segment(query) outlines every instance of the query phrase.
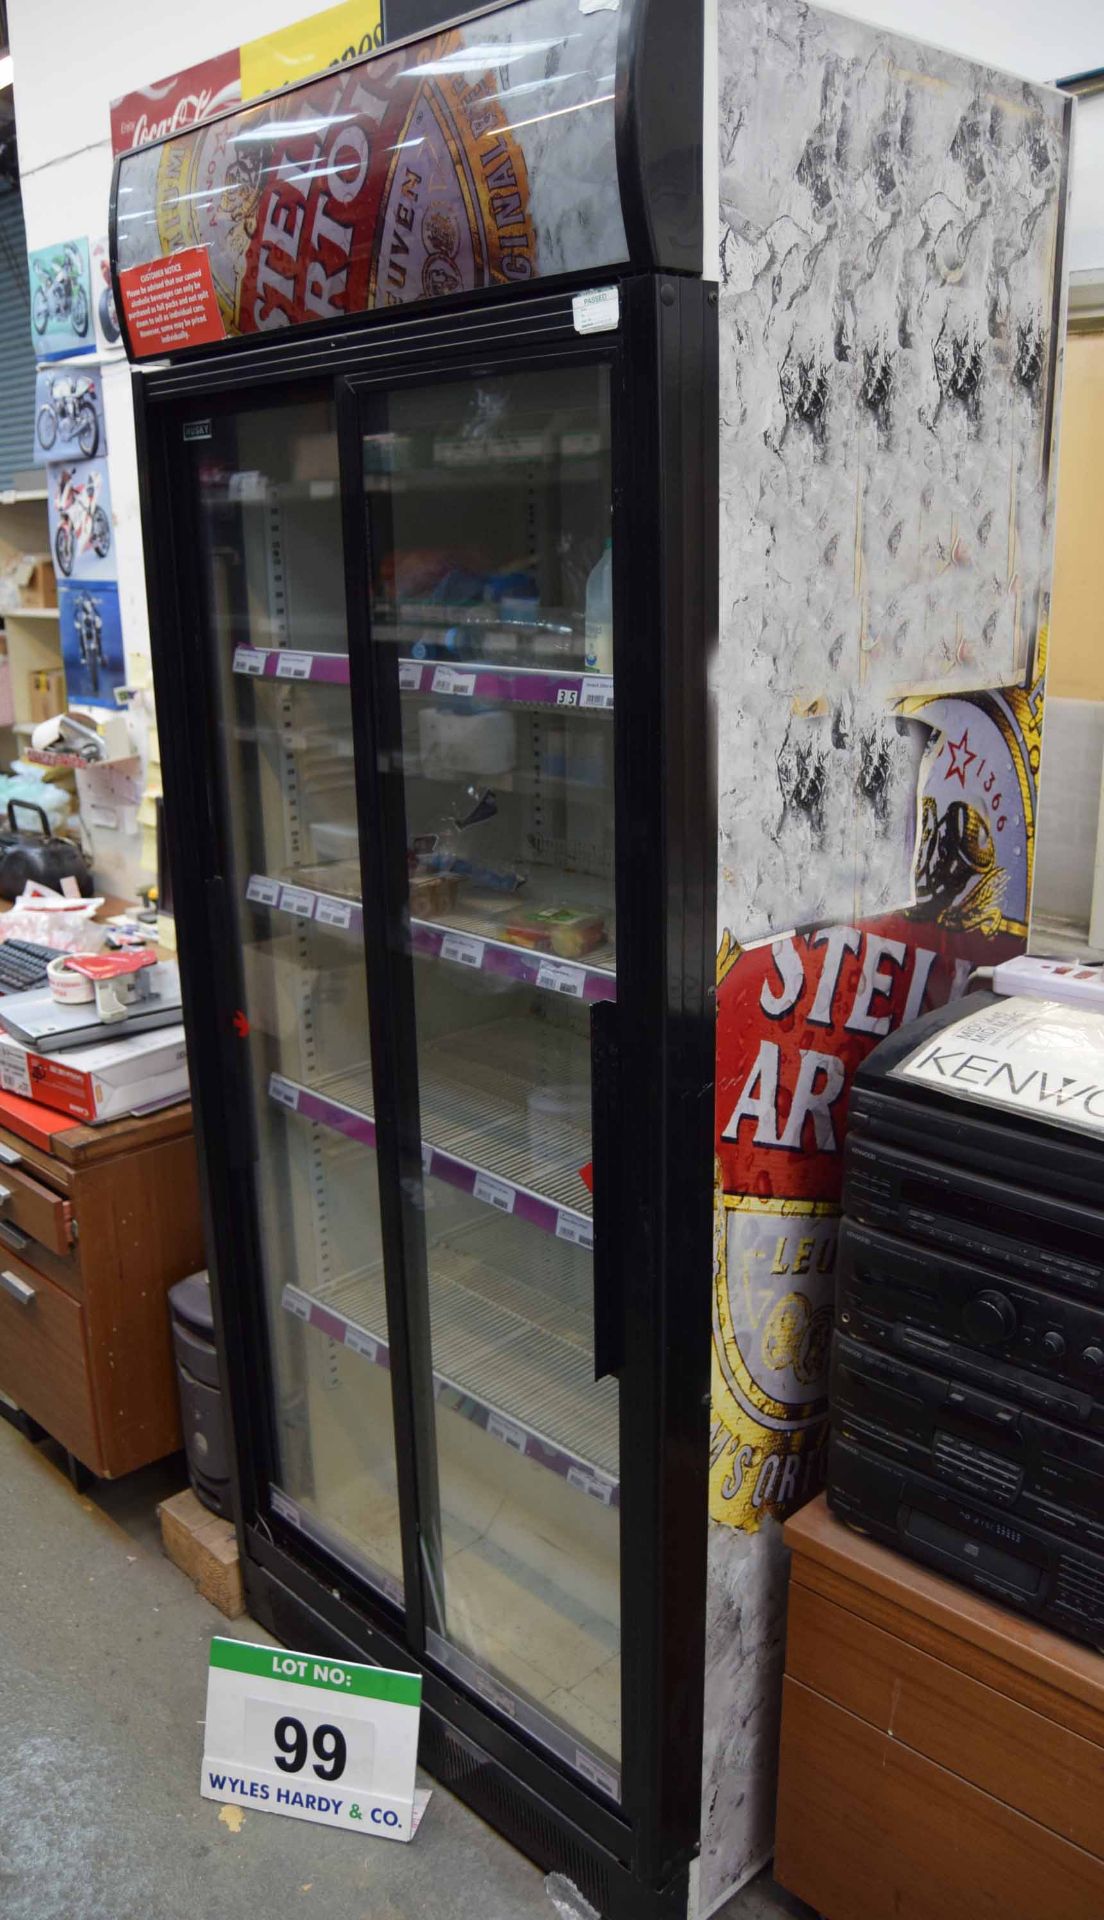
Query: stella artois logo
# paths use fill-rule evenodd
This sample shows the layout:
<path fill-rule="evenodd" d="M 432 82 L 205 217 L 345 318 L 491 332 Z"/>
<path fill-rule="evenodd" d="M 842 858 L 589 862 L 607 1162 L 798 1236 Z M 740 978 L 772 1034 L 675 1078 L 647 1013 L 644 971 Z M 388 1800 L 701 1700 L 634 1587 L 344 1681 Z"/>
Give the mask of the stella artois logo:
<path fill-rule="evenodd" d="M 159 156 L 156 195 L 159 241 L 163 255 L 199 245 L 207 248 L 220 309 L 228 334 L 250 334 L 532 278 L 538 270 L 525 161 L 497 96 L 498 78 L 492 70 L 477 78 L 449 67 L 447 56 L 461 46 L 457 34 L 445 34 L 419 48 L 420 65 L 403 53 L 328 74 L 306 87 L 166 144 Z"/>

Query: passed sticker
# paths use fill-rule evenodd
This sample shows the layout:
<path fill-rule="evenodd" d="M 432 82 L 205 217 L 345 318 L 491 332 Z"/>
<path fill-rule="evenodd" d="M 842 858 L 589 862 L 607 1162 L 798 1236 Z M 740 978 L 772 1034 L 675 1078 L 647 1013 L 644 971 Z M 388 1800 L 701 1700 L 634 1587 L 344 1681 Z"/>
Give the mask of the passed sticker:
<path fill-rule="evenodd" d="M 586 291 L 574 296 L 572 301 L 573 319 L 576 332 L 584 334 L 616 330 L 619 325 L 620 313 L 619 288 L 615 285 Z"/>

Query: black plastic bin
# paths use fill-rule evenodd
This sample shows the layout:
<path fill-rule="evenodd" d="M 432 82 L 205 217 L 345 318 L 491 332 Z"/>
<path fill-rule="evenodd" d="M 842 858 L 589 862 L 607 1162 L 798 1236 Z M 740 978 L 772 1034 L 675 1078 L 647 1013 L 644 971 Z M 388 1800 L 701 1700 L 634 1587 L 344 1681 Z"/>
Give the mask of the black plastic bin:
<path fill-rule="evenodd" d="M 230 1489 L 231 1470 L 224 1405 L 220 1389 L 209 1282 L 205 1270 L 177 1282 L 169 1292 L 184 1441 L 192 1486 L 203 1505 L 226 1518 L 232 1517 Z"/>

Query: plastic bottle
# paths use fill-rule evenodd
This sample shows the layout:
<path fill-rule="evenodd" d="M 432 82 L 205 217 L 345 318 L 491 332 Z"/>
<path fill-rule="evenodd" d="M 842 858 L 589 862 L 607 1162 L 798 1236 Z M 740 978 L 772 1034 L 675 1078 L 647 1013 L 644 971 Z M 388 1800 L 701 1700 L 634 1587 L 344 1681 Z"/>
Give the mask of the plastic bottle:
<path fill-rule="evenodd" d="M 607 537 L 600 557 L 588 576 L 585 601 L 585 671 L 607 675 L 613 673 L 612 543 L 612 539 Z"/>

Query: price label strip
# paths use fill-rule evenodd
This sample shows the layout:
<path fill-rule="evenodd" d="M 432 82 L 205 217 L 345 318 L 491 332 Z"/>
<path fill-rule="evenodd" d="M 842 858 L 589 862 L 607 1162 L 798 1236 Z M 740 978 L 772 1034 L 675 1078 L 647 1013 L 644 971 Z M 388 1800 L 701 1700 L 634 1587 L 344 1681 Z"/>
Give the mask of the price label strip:
<path fill-rule="evenodd" d="M 210 1646 L 205 1742 L 200 1791 L 205 1798 L 305 1820 L 371 1837 L 408 1841 L 414 1836 L 429 1795 L 414 1788 L 422 1687 L 420 1676 L 217 1637 Z"/>
<path fill-rule="evenodd" d="M 456 964 L 478 969 L 482 967 L 484 958 L 485 944 L 481 938 L 457 932 L 449 932 L 443 936 L 440 949 L 441 957 Z"/>
<path fill-rule="evenodd" d="M 285 651 L 279 653 L 276 668 L 276 677 L 283 679 L 307 680 L 311 677 L 312 659 L 309 654 Z"/>
<path fill-rule="evenodd" d="M 474 694 L 476 683 L 476 675 L 474 671 L 460 671 L 448 665 L 440 665 L 434 671 L 432 681 L 432 692 L 467 697 Z"/>

